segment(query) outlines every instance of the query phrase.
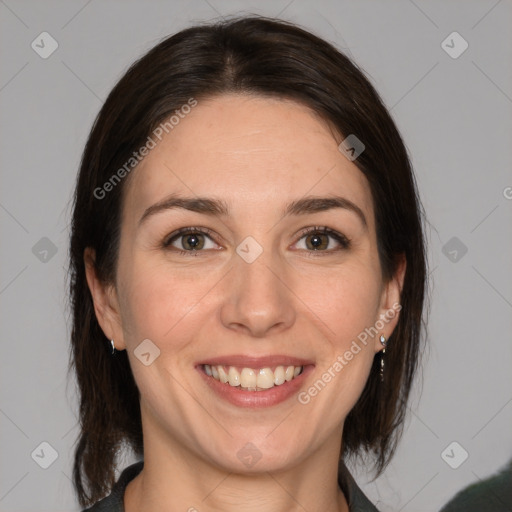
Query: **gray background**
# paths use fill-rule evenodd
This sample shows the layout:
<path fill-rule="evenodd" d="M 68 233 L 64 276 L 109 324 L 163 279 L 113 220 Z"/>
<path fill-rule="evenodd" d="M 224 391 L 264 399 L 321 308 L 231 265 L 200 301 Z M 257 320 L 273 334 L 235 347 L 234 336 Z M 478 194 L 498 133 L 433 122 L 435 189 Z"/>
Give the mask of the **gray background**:
<path fill-rule="evenodd" d="M 512 300 L 511 257 L 512 175 L 511 171 L 512 101 L 511 1 L 318 1 L 241 1 L 201 0 L 172 2 L 112 1 L 0 1 L 0 44 L 1 180 L 0 203 L 1 256 L 0 279 L 1 372 L 0 425 L 0 511 L 77 511 L 70 479 L 73 443 L 77 433 L 75 382 L 67 376 L 68 338 L 65 279 L 70 197 L 80 157 L 90 126 L 106 95 L 130 63 L 164 37 L 195 22 L 243 12 L 280 16 L 313 30 L 351 55 L 365 70 L 391 110 L 410 150 L 429 223 L 432 308 L 429 325 L 430 347 L 424 362 L 422 395 L 418 381 L 402 441 L 393 462 L 383 476 L 371 483 L 368 474 L 359 472 L 357 478 L 368 496 L 384 511 L 433 512 L 464 486 L 494 473 L 512 457 L 512 390 L 510 372 L 512 365 Z M 48 59 L 42 59 L 30 46 L 43 30 L 51 34 L 60 46 Z M 455 30 L 470 44 L 460 57 L 452 59 L 440 44 Z M 51 462 L 52 450 L 39 444 L 47 441 L 59 456 L 46 470 L 39 465 Z M 460 40 L 447 40 L 452 52 L 462 49 Z M 440 455 L 453 441 L 459 443 L 445 458 Z M 464 449 L 470 456 L 456 469 L 449 467 L 461 462 Z"/>

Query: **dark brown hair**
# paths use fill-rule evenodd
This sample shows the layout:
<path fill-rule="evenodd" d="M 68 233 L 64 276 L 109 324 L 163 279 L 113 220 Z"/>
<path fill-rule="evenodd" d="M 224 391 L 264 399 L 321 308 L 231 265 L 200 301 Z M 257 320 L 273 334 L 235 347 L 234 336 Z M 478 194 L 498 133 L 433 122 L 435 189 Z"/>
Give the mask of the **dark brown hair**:
<path fill-rule="evenodd" d="M 410 162 L 404 144 L 394 123 L 375 90 L 358 67 L 329 43 L 294 25 L 282 21 L 258 17 L 246 17 L 186 29 L 164 40 L 132 65 L 110 93 L 94 123 L 83 154 L 75 192 L 70 245 L 70 293 L 72 320 L 70 370 L 75 369 L 80 396 L 80 430 L 75 451 L 73 479 L 80 505 L 89 505 L 109 493 L 114 482 L 117 456 L 124 447 L 131 448 L 138 457 L 144 455 L 138 390 L 125 351 L 110 356 L 110 345 L 97 321 L 85 276 L 84 251 L 88 246 L 95 250 L 97 275 L 106 283 L 115 282 L 123 191 L 129 179 L 122 179 L 101 198 L 93 192 L 103 186 L 146 141 L 155 128 L 193 97 L 197 101 L 230 92 L 291 99 L 308 106 L 332 126 L 341 138 L 354 134 L 365 144 L 365 150 L 354 162 L 367 178 L 373 196 L 379 255 L 385 279 L 393 277 L 399 255 L 405 255 L 407 265 L 401 300 L 400 318 L 386 350 L 385 382 L 379 380 L 380 355 L 376 355 L 369 378 L 359 400 L 346 419 L 343 436 L 343 456 L 366 454 L 372 456 L 378 473 L 385 467 L 395 449 L 401 431 L 412 381 L 418 365 L 426 273 L 426 265 L 420 206 Z"/>

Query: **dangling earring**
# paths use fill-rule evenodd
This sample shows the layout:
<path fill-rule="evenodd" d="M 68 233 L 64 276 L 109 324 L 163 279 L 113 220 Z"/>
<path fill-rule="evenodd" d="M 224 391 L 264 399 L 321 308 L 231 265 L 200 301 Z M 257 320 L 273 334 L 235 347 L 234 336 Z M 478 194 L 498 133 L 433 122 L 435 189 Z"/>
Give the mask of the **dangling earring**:
<path fill-rule="evenodd" d="M 111 355 L 114 355 L 115 353 L 115 346 L 113 338 L 111 341 L 110 339 L 111 347 Z"/>
<path fill-rule="evenodd" d="M 382 334 L 379 339 L 379 340 L 383 346 L 384 347 L 381 354 L 380 367 L 380 379 L 382 383 L 384 380 L 384 358 L 387 341 L 386 337 Z"/>

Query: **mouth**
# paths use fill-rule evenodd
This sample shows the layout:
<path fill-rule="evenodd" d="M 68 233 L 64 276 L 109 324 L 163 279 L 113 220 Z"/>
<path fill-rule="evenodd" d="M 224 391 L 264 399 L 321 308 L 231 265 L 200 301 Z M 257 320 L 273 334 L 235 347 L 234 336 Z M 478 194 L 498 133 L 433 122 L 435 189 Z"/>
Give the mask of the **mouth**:
<path fill-rule="evenodd" d="M 211 391 L 220 398 L 240 407 L 267 407 L 279 404 L 295 395 L 304 384 L 307 375 L 311 373 L 315 366 L 312 361 L 286 356 L 251 357 L 247 356 L 230 356 L 201 361 L 197 364 L 196 368 Z"/>
<path fill-rule="evenodd" d="M 218 365 L 203 364 L 202 367 L 207 376 L 211 377 L 221 383 L 234 387 L 238 387 L 242 390 L 250 392 L 257 392 L 264 391 L 291 381 L 303 373 L 304 366 L 285 365 L 280 365 L 273 367 L 256 368 Z"/>

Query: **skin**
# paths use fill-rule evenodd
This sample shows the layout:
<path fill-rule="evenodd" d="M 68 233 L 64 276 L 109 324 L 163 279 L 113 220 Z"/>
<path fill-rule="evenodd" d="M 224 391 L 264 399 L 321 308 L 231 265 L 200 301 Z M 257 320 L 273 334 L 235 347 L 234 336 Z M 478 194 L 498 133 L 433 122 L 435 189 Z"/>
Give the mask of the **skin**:
<path fill-rule="evenodd" d="M 115 284 L 100 283 L 94 271 L 94 251 L 87 249 L 84 257 L 97 317 L 106 336 L 115 340 L 117 350 L 126 349 L 141 396 L 145 468 L 128 486 L 124 497 L 126 512 L 167 510 L 230 511 L 345 511 L 349 508 L 336 480 L 344 420 L 363 390 L 375 354 L 383 348 L 376 335 L 307 405 L 300 404 L 295 397 L 266 409 L 242 409 L 221 399 L 209 389 L 194 366 L 198 361 L 221 355 L 238 354 L 264 355 L 283 354 L 310 359 L 315 365 L 300 391 L 307 390 L 350 346 L 353 339 L 399 302 L 405 264 L 401 264 L 394 279 L 384 282 L 378 257 L 372 196 L 365 176 L 338 150 L 339 138 L 305 106 L 291 101 L 244 95 L 225 95 L 202 101 L 152 150 L 129 178 L 123 209 L 119 258 Z M 179 209 L 165 210 L 139 222 L 146 209 L 173 193 L 221 199 L 229 206 L 229 215 L 216 216 Z M 362 210 L 367 225 L 351 209 L 335 208 L 320 212 L 283 216 L 284 206 L 307 195 L 318 197 L 343 196 Z M 204 236 L 205 248 L 185 255 L 178 252 L 185 237 L 175 239 L 172 247 L 162 247 L 169 235 L 183 227 L 208 227 L 214 236 Z M 343 247 L 333 237 L 320 234 L 323 249 L 311 249 L 312 235 L 302 236 L 301 229 L 324 225 L 350 239 L 350 247 Z M 236 253 L 236 246 L 249 235 L 263 247 L 262 255 L 249 264 Z M 160 349 L 160 356 L 147 367 L 136 358 L 133 352 L 143 339 L 149 339 Z M 255 444 L 262 458 L 248 469 L 236 455 L 247 442 Z M 380 332 L 389 338 L 398 320 L 398 313 Z"/>

